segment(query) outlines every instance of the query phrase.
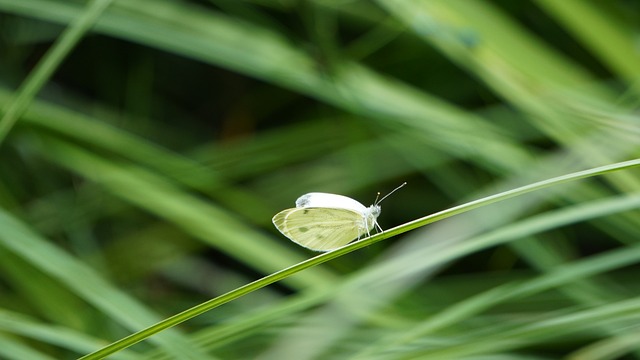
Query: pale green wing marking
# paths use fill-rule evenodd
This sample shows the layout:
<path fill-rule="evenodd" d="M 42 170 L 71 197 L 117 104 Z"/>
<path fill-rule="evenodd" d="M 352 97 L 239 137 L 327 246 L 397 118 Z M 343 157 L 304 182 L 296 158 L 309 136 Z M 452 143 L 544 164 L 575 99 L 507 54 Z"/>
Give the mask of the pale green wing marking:
<path fill-rule="evenodd" d="M 363 223 L 363 218 L 361 214 L 357 212 L 345 209 L 327 208 L 293 208 L 284 210 L 277 214 L 273 218 L 273 222 L 277 229 L 284 235 L 298 244 L 313 250 L 322 251 L 328 251 L 342 246 L 359 237 L 359 229 Z"/>

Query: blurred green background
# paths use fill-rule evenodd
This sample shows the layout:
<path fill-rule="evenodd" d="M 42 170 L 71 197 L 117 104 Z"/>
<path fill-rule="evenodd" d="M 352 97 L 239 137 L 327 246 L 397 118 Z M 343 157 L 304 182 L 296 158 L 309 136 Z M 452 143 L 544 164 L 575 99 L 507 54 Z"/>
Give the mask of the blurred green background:
<path fill-rule="evenodd" d="M 347 195 L 366 205 L 406 180 L 409 184 L 384 202 L 379 222 L 384 229 L 490 194 L 584 169 L 640 157 L 640 1 L 321 0 L 97 0 L 0 0 L 0 311 L 0 359 L 69 359 L 78 357 L 183 310 L 314 255 L 286 239 L 271 225 L 271 217 L 306 192 L 321 191 Z M 218 308 L 111 357 L 115 359 L 447 359 L 640 359 L 640 247 L 640 171 L 634 169 L 557 187 L 495 204 L 395 237 L 298 274 Z"/>

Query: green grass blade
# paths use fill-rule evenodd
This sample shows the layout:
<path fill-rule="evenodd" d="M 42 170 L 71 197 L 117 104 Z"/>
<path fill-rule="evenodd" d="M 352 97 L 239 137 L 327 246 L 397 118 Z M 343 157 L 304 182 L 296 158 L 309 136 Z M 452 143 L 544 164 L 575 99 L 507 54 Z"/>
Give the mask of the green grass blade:
<path fill-rule="evenodd" d="M 365 239 L 347 245 L 332 251 L 314 257 L 290 267 L 279 271 L 194 307 L 166 319 L 156 324 L 122 339 L 82 358 L 85 360 L 101 358 L 142 341 L 153 335 L 204 313 L 221 305 L 273 283 L 281 280 L 308 268 L 313 267 L 388 238 L 434 222 L 484 206 L 530 192 L 589 177 L 601 175 L 616 171 L 640 166 L 640 159 L 628 161 L 587 170 L 550 179 L 484 198 L 427 216 L 399 226 Z"/>
<path fill-rule="evenodd" d="M 527 297 L 584 278 L 634 264 L 640 262 L 640 247 L 625 247 L 560 266 L 543 275 L 527 281 L 503 284 L 453 305 L 421 322 L 411 329 L 393 334 L 390 339 L 372 344 L 370 348 L 362 351 L 361 356 L 365 358 L 373 354 L 387 351 L 463 321 L 467 318 L 510 300 Z M 477 237 L 468 241 L 466 246 L 459 246 L 455 257 L 459 258 L 466 254 L 477 250 L 480 246 L 484 247 L 528 236 L 573 223 L 625 211 L 640 208 L 640 195 L 634 195 L 601 200 L 553 211 L 524 220 Z M 436 262 L 451 262 L 452 254 L 439 253 Z"/>

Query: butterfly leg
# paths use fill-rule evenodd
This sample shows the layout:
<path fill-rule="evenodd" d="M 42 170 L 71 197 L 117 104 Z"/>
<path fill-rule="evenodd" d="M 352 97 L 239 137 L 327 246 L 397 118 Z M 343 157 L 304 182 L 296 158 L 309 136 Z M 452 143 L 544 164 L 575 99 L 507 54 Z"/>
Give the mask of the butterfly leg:
<path fill-rule="evenodd" d="M 363 228 L 359 228 L 358 231 L 358 236 L 356 240 L 357 241 L 361 239 L 365 233 L 367 236 L 365 237 L 370 237 L 370 233 L 367 229 Z"/>

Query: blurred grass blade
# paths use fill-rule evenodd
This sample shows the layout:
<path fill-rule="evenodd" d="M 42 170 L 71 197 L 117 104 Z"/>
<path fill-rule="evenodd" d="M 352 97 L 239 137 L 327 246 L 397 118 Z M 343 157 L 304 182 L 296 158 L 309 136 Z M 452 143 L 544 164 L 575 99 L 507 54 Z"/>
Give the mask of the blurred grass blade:
<path fill-rule="evenodd" d="M 283 244 L 258 232 L 230 213 L 192 195 L 159 176 L 140 168 L 122 163 L 115 163 L 91 154 L 83 149 L 59 141 L 49 140 L 47 147 L 52 160 L 96 182 L 123 199 L 171 221 L 191 235 L 208 243 L 253 267 L 262 271 L 270 272 L 288 265 L 292 259 L 300 259 L 301 256 L 286 248 Z M 328 271 L 317 269 L 316 271 L 291 279 L 291 284 L 300 288 L 330 286 L 332 276 Z"/>
<path fill-rule="evenodd" d="M 624 327 L 640 319 L 640 298 L 632 298 L 625 300 L 583 310 L 573 310 L 545 319 L 540 320 L 530 324 L 526 324 L 510 329 L 499 330 L 494 333 L 483 335 L 469 333 L 466 339 L 459 339 L 464 342 L 436 349 L 426 349 L 409 353 L 408 357 L 417 357 L 426 356 L 434 358 L 460 358 L 510 350 L 516 348 L 552 338 L 561 338 L 572 334 L 580 329 L 584 332 L 589 332 L 590 325 L 596 322 L 616 327 Z"/>
<path fill-rule="evenodd" d="M 431 138 L 443 151 L 483 158 L 495 166 L 501 168 L 512 168 L 524 162 L 526 154 L 489 122 L 478 121 L 478 116 L 463 111 L 404 83 L 374 72 L 358 64 L 344 61 L 336 67 L 330 78 L 317 69 L 316 62 L 309 54 L 295 47 L 283 37 L 271 30 L 244 23 L 237 23 L 222 15 L 211 12 L 205 13 L 187 6 L 178 7 L 167 1 L 155 1 L 137 0 L 116 3 L 111 11 L 107 11 L 96 25 L 97 31 L 205 62 L 214 64 L 295 90 L 355 113 L 394 125 L 418 130 L 417 134 Z M 58 5 L 42 0 L 26 0 L 24 8 L 4 3 L 9 0 L 0 0 L 0 8 L 26 16 L 45 17 L 49 21 L 66 23 L 76 15 L 79 10 L 62 4 Z M 52 15 L 46 15 L 39 12 L 42 7 L 51 8 Z M 450 146 L 452 139 L 466 146 Z M 498 152 L 509 156 L 495 156 Z M 447 139 L 443 144 L 437 141 Z"/>
<path fill-rule="evenodd" d="M 15 341 L 9 337 L 5 336 L 4 334 L 0 334 L 0 354 L 4 359 L 11 360 L 22 360 L 26 359 L 35 360 L 55 360 L 55 358 L 46 355 L 24 344 Z"/>
<path fill-rule="evenodd" d="M 38 92 L 44 85 L 62 62 L 67 55 L 72 51 L 75 46 L 90 29 L 103 12 L 110 4 L 113 0 L 92 0 L 82 14 L 75 19 L 52 46 L 29 76 L 18 90 L 18 94 L 13 102 L 8 106 L 0 120 L 0 145 L 15 123 L 26 109 Z"/>
<path fill-rule="evenodd" d="M 491 2 L 472 0 L 281 1 L 87 0 L 0 0 L 0 110 L 0 308 L 0 358 L 63 358 L 89 352 L 122 338 L 87 357 L 98 357 L 153 337 L 122 353 L 122 357 L 168 360 L 175 358 L 343 359 L 462 358 L 478 360 L 575 357 L 640 357 L 633 343 L 640 315 L 635 306 L 640 289 L 635 268 L 639 264 L 640 120 L 638 115 L 640 59 L 635 38 L 640 31 L 637 1 Z M 385 232 L 317 257 L 279 235 L 269 220 L 278 210 L 291 206 L 295 198 L 312 190 L 342 194 L 364 202 L 406 180 L 410 184 L 386 203 L 380 221 Z M 170 328 L 187 320 L 182 326 L 189 336 Z"/>
<path fill-rule="evenodd" d="M 566 27 L 611 69 L 632 84 L 640 79 L 640 69 L 637 65 L 640 60 L 637 49 L 637 38 L 634 38 L 634 29 L 620 17 L 616 17 L 607 7 L 611 5 L 602 3 L 571 0 L 566 1 L 536 0 L 535 2 Z"/>
<path fill-rule="evenodd" d="M 14 252 L 28 261 L 34 266 L 60 281 L 79 296 L 103 311 L 129 329 L 136 329 L 158 321 L 159 316 L 135 300 L 111 285 L 92 269 L 39 236 L 25 225 L 4 210 L 0 208 L 0 244 Z M 190 344 L 187 339 L 174 330 L 162 335 L 163 339 L 158 339 L 157 343 L 167 351 L 183 358 L 202 359 L 206 357 Z"/>
<path fill-rule="evenodd" d="M 636 246 L 629 248 L 621 248 L 563 265 L 551 270 L 547 273 L 527 281 L 504 284 L 457 303 L 417 324 L 413 328 L 395 333 L 389 339 L 374 343 L 360 355 L 364 358 L 373 354 L 383 352 L 418 339 L 441 329 L 461 322 L 473 315 L 514 299 L 525 297 L 570 283 L 573 281 L 627 266 L 640 262 L 640 247 Z M 487 247 L 530 236 L 574 223 L 640 208 L 640 194 L 604 199 L 557 210 L 532 217 L 479 236 L 455 247 L 449 252 L 435 253 L 433 261 L 440 263 L 448 262 Z"/>
<path fill-rule="evenodd" d="M 23 315 L 10 312 L 4 310 L 0 310 L 0 329 L 4 332 L 24 336 L 40 342 L 55 345 L 62 348 L 71 350 L 77 353 L 84 353 L 92 350 L 102 345 L 105 340 L 92 338 L 82 333 L 69 329 L 39 322 L 33 319 L 30 319 Z M 123 360 L 130 360 L 141 359 L 141 356 L 135 356 L 130 352 L 122 352 L 114 355 L 112 359 Z"/>
<path fill-rule="evenodd" d="M 592 360 L 615 359 L 619 359 L 633 351 L 637 351 L 640 347 L 640 332 L 635 329 L 631 329 L 622 334 L 605 339 L 594 343 L 586 347 L 576 351 L 566 357 L 567 360 Z"/>
<path fill-rule="evenodd" d="M 133 345 L 155 334 L 179 324 L 228 302 L 271 284 L 286 278 L 303 270 L 323 263 L 401 233 L 459 214 L 484 206 L 530 192 L 576 180 L 640 166 L 640 159 L 604 166 L 562 176 L 532 184 L 481 199 L 446 210 L 411 222 L 359 241 L 354 242 L 332 251 L 322 254 L 290 267 L 279 271 L 206 302 L 198 305 L 166 319 L 152 326 L 126 337 L 82 358 L 83 360 L 98 359 Z"/>

